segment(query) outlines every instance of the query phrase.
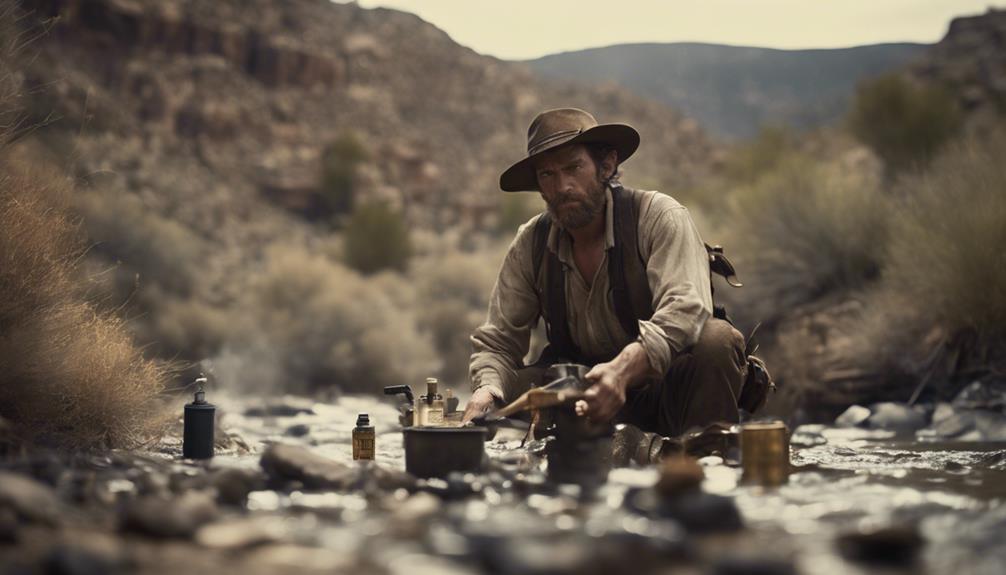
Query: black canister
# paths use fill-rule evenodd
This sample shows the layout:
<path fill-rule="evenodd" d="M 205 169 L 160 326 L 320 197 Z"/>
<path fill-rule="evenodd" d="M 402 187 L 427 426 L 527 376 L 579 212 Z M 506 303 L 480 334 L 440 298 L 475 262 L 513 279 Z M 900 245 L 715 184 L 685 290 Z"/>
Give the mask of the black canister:
<path fill-rule="evenodd" d="M 185 405 L 184 410 L 183 457 L 187 459 L 208 459 L 214 456 L 214 432 L 215 406 L 205 401 L 205 393 L 200 386 L 196 394 L 193 402 Z"/>

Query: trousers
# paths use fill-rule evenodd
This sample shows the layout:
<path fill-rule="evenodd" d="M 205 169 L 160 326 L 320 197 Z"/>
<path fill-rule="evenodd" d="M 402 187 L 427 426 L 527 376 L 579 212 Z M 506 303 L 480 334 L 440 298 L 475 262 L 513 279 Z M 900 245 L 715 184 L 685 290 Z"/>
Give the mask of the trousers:
<path fill-rule="evenodd" d="M 679 436 L 693 428 L 701 428 L 716 422 L 737 423 L 739 419 L 738 403 L 747 368 L 744 336 L 728 322 L 711 317 L 706 323 L 697 342 L 676 355 L 663 379 L 655 379 L 627 390 L 625 404 L 615 417 L 615 423 L 629 423 L 646 432 L 652 432 L 667 437 Z M 541 379 L 549 364 L 559 362 L 545 360 L 547 352 L 539 362 L 518 370 L 518 380 L 530 387 L 545 384 Z"/>

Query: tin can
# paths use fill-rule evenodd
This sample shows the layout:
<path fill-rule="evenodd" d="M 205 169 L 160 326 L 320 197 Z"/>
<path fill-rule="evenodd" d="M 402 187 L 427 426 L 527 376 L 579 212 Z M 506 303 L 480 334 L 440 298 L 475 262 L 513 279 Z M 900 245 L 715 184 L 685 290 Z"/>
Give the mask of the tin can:
<path fill-rule="evenodd" d="M 788 481 L 790 462 L 789 432 L 784 423 L 780 421 L 745 423 L 741 428 L 741 459 L 743 472 L 741 481 L 766 486 L 776 486 L 784 484 Z"/>

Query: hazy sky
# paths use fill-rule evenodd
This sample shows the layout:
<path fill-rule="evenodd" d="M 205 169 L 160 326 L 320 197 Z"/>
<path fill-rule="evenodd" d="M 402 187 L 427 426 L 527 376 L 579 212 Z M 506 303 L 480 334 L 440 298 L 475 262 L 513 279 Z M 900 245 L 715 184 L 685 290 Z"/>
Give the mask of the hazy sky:
<path fill-rule="evenodd" d="M 454 40 L 481 53 L 508 59 L 526 59 L 557 52 L 622 43 L 693 41 L 780 48 L 821 48 L 904 41 L 931 43 L 940 40 L 954 15 L 983 13 L 989 5 L 1004 7 L 1004 1 L 968 0 L 620 0 L 605 1 L 543 0 L 358 0 L 363 7 L 383 6 L 413 12 L 447 32 Z"/>

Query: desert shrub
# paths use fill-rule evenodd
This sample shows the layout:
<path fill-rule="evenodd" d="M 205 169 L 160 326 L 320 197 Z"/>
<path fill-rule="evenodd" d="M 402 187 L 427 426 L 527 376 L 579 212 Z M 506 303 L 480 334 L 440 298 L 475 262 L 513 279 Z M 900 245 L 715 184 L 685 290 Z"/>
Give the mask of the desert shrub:
<path fill-rule="evenodd" d="M 391 276 L 365 278 L 351 269 L 297 247 L 280 246 L 270 249 L 262 276 L 255 279 L 235 315 L 240 323 L 225 355 L 238 356 L 244 360 L 232 362 L 237 368 L 232 376 L 246 389 L 253 387 L 301 391 L 332 387 L 347 391 L 377 393 L 385 385 L 420 382 L 438 367 L 429 338 L 419 330 L 414 313 L 395 299 L 394 294 L 407 289 L 402 278 Z"/>
<path fill-rule="evenodd" d="M 773 171 L 779 167 L 787 157 L 794 153 L 794 144 L 792 135 L 783 127 L 763 126 L 755 137 L 749 141 L 743 143 L 731 150 L 724 161 L 723 170 L 728 179 L 734 182 L 748 183 L 756 181 L 762 175 Z"/>
<path fill-rule="evenodd" d="M 466 387 L 471 350 L 470 337 L 473 330 L 485 320 L 490 293 L 502 258 L 502 250 L 495 250 L 491 253 L 467 253 L 454 251 L 444 254 L 431 255 L 414 264 L 411 272 L 418 295 L 416 309 L 421 326 L 430 333 L 434 347 L 442 362 L 440 377 L 451 385 L 458 387 Z"/>
<path fill-rule="evenodd" d="M 206 248 L 203 241 L 191 230 L 144 207 L 139 197 L 124 191 L 91 190 L 78 195 L 74 205 L 82 216 L 88 236 L 93 244 L 92 253 L 122 264 L 118 292 L 120 297 L 130 295 L 136 284 L 156 284 L 170 293 L 190 295 L 199 275 L 199 263 Z"/>
<path fill-rule="evenodd" d="M 883 159 L 888 169 L 894 174 L 907 168 L 924 166 L 959 130 L 962 122 L 960 111 L 951 94 L 942 88 L 913 82 L 899 74 L 891 74 L 861 83 L 857 90 L 848 121 L 851 132 Z"/>
<path fill-rule="evenodd" d="M 1006 335 L 1006 162 L 1006 130 L 1001 129 L 985 141 L 972 139 L 953 144 L 928 170 L 904 180 L 893 220 L 888 264 L 884 271 L 884 282 L 891 293 L 898 294 L 902 303 L 950 332 L 967 329 L 989 334 Z"/>
<path fill-rule="evenodd" d="M 357 206 L 344 229 L 344 259 L 351 267 L 365 274 L 373 273 L 385 269 L 404 270 L 411 254 L 411 245 L 408 227 L 403 216 L 383 202 L 370 202 Z"/>
<path fill-rule="evenodd" d="M 83 249 L 76 229 L 67 216 L 65 202 L 73 187 L 65 177 L 30 166 L 25 160 L 4 149 L 0 158 L 0 252 L 4 258 L 0 277 L 0 415 L 13 421 L 22 433 L 33 440 L 71 448 L 120 447 L 134 445 L 145 437 L 159 420 L 160 406 L 156 399 L 166 377 L 162 368 L 144 359 L 119 318 L 100 312 L 83 298 L 75 268 Z"/>
<path fill-rule="evenodd" d="M 357 184 L 357 172 L 360 164 L 366 161 L 369 156 L 363 144 L 355 134 L 348 132 L 340 135 L 324 149 L 322 156 L 322 160 L 320 189 L 324 208 L 329 214 L 349 213 L 354 207 Z"/>
<path fill-rule="evenodd" d="M 736 191 L 732 199 L 729 235 L 724 241 L 738 257 L 747 278 L 744 297 L 769 316 L 783 313 L 790 306 L 811 300 L 835 289 L 856 287 L 877 276 L 886 239 L 886 201 L 876 182 L 801 158 L 787 159 L 776 171 L 766 175 L 752 186 Z"/>
<path fill-rule="evenodd" d="M 539 213 L 545 211 L 546 207 L 539 194 L 528 192 L 523 193 L 510 193 L 502 195 L 499 216 L 497 223 L 497 234 L 506 237 L 512 237 L 516 232 L 517 228 Z"/>

